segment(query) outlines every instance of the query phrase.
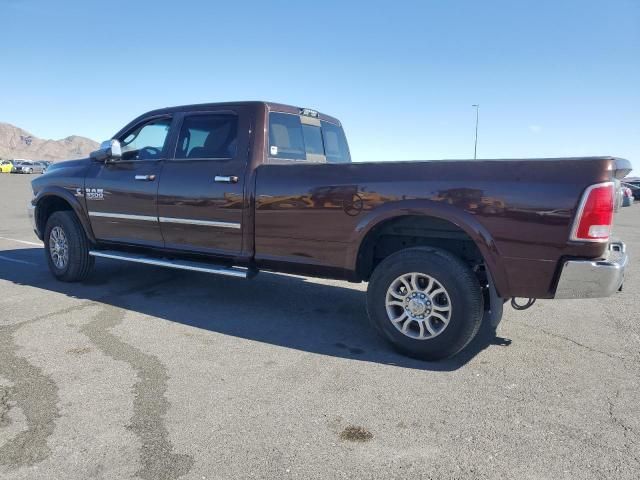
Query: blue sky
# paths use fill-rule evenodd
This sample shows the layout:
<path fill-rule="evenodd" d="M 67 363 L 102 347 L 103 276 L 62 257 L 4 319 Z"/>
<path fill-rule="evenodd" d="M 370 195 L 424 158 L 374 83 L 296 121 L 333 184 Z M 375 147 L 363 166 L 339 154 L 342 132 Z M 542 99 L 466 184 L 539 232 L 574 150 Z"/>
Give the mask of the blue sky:
<path fill-rule="evenodd" d="M 150 109 L 178 104 L 247 99 L 263 99 L 315 108 L 342 119 L 355 160 L 469 158 L 473 156 L 474 103 L 480 103 L 478 158 L 599 155 L 608 154 L 626 157 L 640 170 L 640 0 L 569 1 L 454 1 L 379 2 L 313 1 L 212 2 L 208 1 L 70 1 L 0 0 L 0 121 L 10 122 L 44 138 L 60 138 L 75 133 L 102 141 L 134 117 Z"/>

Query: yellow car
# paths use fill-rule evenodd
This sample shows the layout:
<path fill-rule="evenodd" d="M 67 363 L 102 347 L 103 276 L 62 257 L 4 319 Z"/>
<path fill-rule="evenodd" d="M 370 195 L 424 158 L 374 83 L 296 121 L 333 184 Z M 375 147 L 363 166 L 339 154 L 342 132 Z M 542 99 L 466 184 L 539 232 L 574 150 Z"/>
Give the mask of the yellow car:
<path fill-rule="evenodd" d="M 0 173 L 11 173 L 13 168 L 13 163 L 10 161 L 6 160 L 2 160 L 1 162 L 0 160 Z"/>

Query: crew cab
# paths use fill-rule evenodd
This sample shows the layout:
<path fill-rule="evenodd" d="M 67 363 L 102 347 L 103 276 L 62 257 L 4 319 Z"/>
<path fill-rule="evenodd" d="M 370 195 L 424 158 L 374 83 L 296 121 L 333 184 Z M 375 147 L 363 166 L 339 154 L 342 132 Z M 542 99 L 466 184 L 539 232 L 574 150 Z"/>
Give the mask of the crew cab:
<path fill-rule="evenodd" d="M 90 272 L 96 256 L 250 279 L 262 270 L 368 283 L 367 309 L 372 325 L 402 353 L 426 359 L 439 359 L 458 354 L 474 337 L 482 325 L 496 329 L 505 301 L 519 297 L 534 299 L 607 297 L 621 288 L 627 259 L 624 243 L 610 239 L 616 188 L 632 167 L 624 158 L 601 157 L 509 160 L 386 162 L 352 163 L 345 135 L 339 120 L 313 110 L 266 102 L 241 102 L 181 106 L 150 111 L 126 125 L 87 159 L 55 163 L 44 175 L 32 181 L 33 195 L 29 210 L 37 236 L 43 240 L 51 274 L 63 281 L 82 281 Z"/>

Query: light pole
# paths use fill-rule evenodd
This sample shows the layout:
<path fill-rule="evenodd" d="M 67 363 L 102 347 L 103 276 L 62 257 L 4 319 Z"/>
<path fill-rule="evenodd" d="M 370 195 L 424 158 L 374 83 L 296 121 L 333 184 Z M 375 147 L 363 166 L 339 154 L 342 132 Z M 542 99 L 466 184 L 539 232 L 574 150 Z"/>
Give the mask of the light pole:
<path fill-rule="evenodd" d="M 474 154 L 474 160 L 476 160 L 477 152 L 478 129 L 479 111 L 479 104 L 475 104 L 471 106 L 476 108 L 476 116 L 475 133 Z"/>

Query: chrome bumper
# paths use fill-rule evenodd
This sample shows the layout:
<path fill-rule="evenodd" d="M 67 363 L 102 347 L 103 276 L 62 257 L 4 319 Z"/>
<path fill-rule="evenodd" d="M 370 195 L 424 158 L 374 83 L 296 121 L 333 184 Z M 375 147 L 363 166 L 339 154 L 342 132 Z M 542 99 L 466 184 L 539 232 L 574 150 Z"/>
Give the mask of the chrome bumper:
<path fill-rule="evenodd" d="M 31 224 L 35 232 L 36 231 L 37 232 L 36 222 L 35 221 L 35 206 L 30 203 L 32 202 L 29 202 L 27 206 L 27 213 Z"/>
<path fill-rule="evenodd" d="M 559 299 L 592 298 L 608 297 L 622 288 L 625 269 L 628 263 L 628 257 L 625 244 L 619 240 L 609 243 L 607 258 L 602 260 L 568 260 L 564 262 L 554 298 Z"/>

